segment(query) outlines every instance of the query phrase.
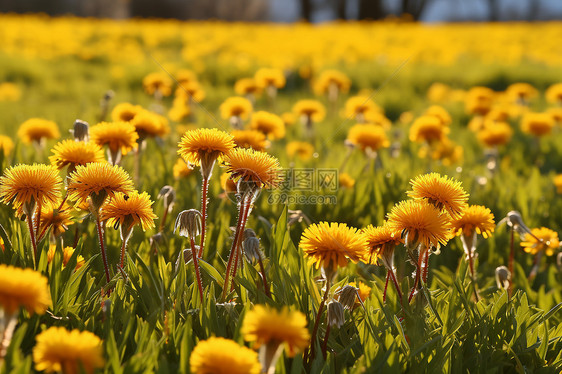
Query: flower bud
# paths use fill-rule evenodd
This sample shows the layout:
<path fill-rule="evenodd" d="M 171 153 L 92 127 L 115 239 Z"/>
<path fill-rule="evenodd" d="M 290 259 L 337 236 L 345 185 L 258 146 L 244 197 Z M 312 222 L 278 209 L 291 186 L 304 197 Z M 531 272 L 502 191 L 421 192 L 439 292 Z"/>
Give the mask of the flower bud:
<path fill-rule="evenodd" d="M 245 254 L 249 262 L 253 264 L 257 262 L 261 259 L 263 259 L 263 255 L 260 249 L 260 240 L 256 237 L 248 237 L 242 242 L 242 246 Z"/>
<path fill-rule="evenodd" d="M 508 289 L 511 279 L 511 274 L 507 267 L 503 266 L 498 266 L 495 271 L 497 287 L 500 289 Z"/>
<path fill-rule="evenodd" d="M 179 228 L 179 235 L 181 236 L 194 238 L 200 234 L 202 230 L 201 218 L 201 214 L 198 210 L 194 209 L 188 209 L 190 210 L 185 210 L 179 213 L 176 220 L 174 228 L 174 234 Z"/>
<path fill-rule="evenodd" d="M 162 199 L 164 204 L 164 209 L 169 212 L 173 209 L 174 202 L 176 197 L 176 193 L 173 187 L 168 185 L 164 185 L 166 186 L 162 187 L 158 195 L 158 199 Z"/>
<path fill-rule="evenodd" d="M 339 292 L 339 301 L 343 306 L 344 308 L 349 309 L 353 309 L 354 306 L 357 299 L 358 290 L 359 289 L 350 285 L 345 285 Z"/>
<path fill-rule="evenodd" d="M 345 322 L 344 308 L 342 304 L 337 301 L 333 300 L 328 303 L 327 310 L 327 320 L 330 327 L 335 327 L 340 328 Z"/>
<path fill-rule="evenodd" d="M 73 128 L 71 131 L 72 135 L 73 134 L 75 141 L 81 141 L 88 142 L 89 140 L 89 124 L 86 122 L 79 119 L 77 119 L 74 123 Z"/>

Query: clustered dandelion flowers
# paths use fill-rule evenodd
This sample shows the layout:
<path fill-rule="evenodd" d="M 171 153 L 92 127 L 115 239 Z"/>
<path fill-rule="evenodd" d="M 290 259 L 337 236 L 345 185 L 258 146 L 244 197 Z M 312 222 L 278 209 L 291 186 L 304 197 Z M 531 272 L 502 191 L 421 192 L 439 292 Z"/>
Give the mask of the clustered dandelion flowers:
<path fill-rule="evenodd" d="M 234 341 L 218 337 L 212 337 L 204 341 L 200 341 L 195 347 L 191 353 L 190 360 L 190 369 L 192 373 L 197 374 L 260 374 L 262 369 L 258 359 L 257 353 L 250 349 L 239 345 Z"/>
<path fill-rule="evenodd" d="M 133 184 L 128 174 L 119 166 L 106 163 L 90 163 L 83 166 L 77 166 L 75 171 L 70 176 L 67 190 L 69 195 L 69 199 L 76 200 L 79 204 L 89 201 L 89 207 L 96 221 L 98 235 L 106 279 L 107 284 L 110 280 L 110 275 L 105 248 L 103 230 L 100 218 L 100 210 L 102 206 L 106 201 L 108 197 L 115 198 L 117 193 L 130 194 L 134 193 Z"/>
<path fill-rule="evenodd" d="M 48 373 L 62 372 L 66 374 L 76 374 L 80 373 L 82 368 L 87 374 L 91 374 L 98 369 L 103 368 L 105 361 L 103 355 L 102 342 L 100 338 L 90 332 L 86 331 L 73 330 L 69 331 L 63 327 L 52 327 L 40 333 L 36 338 L 37 342 L 33 350 L 33 360 L 35 364 L 35 369 L 39 371 L 44 371 Z"/>

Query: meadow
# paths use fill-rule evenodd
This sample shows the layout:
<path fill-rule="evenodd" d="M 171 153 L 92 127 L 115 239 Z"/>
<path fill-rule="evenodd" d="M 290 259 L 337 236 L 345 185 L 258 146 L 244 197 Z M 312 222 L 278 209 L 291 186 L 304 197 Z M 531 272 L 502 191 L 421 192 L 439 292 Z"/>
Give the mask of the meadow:
<path fill-rule="evenodd" d="M 515 372 L 558 373 L 562 368 L 562 257 L 558 236 L 562 220 L 562 64 L 560 23 L 450 24 L 427 25 L 399 21 L 284 25 L 150 20 L 115 21 L 36 15 L 0 15 L 0 238 L 0 372 L 214 373 Z"/>

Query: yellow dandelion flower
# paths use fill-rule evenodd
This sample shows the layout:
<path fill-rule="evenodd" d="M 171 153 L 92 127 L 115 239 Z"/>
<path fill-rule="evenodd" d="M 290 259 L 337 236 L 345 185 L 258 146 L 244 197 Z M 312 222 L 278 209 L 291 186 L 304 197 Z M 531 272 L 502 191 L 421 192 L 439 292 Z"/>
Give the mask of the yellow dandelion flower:
<path fill-rule="evenodd" d="M 490 237 L 495 228 L 494 216 L 488 208 L 480 205 L 469 205 L 464 211 L 463 215 L 451 221 L 453 232 L 453 234 L 460 235 L 464 235 L 467 237 L 471 237 L 474 232 L 481 235 L 485 238 Z"/>
<path fill-rule="evenodd" d="M 11 315 L 17 312 L 20 307 L 24 308 L 30 313 L 44 314 L 50 303 L 49 288 L 47 278 L 42 275 L 38 272 L 31 269 L 24 269 L 6 265 L 0 263 L 0 306 L 6 314 Z"/>
<path fill-rule="evenodd" d="M 382 113 L 379 111 L 372 110 L 368 110 L 363 114 L 364 118 L 364 122 L 367 124 L 373 124 L 381 127 L 386 130 L 390 129 L 392 125 L 391 121 Z"/>
<path fill-rule="evenodd" d="M 124 102 L 126 103 L 121 103 L 116 105 L 112 111 L 111 115 L 112 121 L 117 122 L 129 122 L 134 119 L 136 115 L 145 110 L 140 106 Z"/>
<path fill-rule="evenodd" d="M 256 82 L 260 87 L 265 88 L 270 86 L 278 88 L 283 88 L 287 82 L 283 73 L 280 69 L 272 68 L 261 68 L 255 73 L 254 78 Z"/>
<path fill-rule="evenodd" d="M 340 173 L 338 177 L 339 186 L 341 187 L 350 189 L 353 188 L 356 182 L 354 178 L 353 178 L 347 173 Z"/>
<path fill-rule="evenodd" d="M 181 100 L 186 104 L 190 105 L 192 101 L 199 102 L 203 101 L 205 99 L 206 95 L 204 90 L 199 82 L 194 80 L 195 81 L 190 81 L 182 85 L 176 89 L 175 93 L 176 99 Z"/>
<path fill-rule="evenodd" d="M 495 106 L 486 114 L 485 119 L 488 120 L 498 122 L 503 122 L 507 121 L 511 116 L 512 118 L 512 111 L 509 107 L 505 106 Z"/>
<path fill-rule="evenodd" d="M 539 241 L 529 234 L 525 234 L 521 243 L 521 245 L 526 253 L 536 254 L 541 251 L 545 251 L 546 255 L 549 256 L 553 255 L 559 248 L 559 240 L 558 233 L 552 230 L 545 227 L 539 228 L 534 228 L 530 231 L 535 237 L 543 241 Z"/>
<path fill-rule="evenodd" d="M 4 135 L 0 135 L 0 150 L 3 151 L 5 157 L 9 155 L 12 151 L 14 147 L 14 143 L 10 137 Z"/>
<path fill-rule="evenodd" d="M 57 125 L 55 122 L 44 119 L 38 118 L 32 118 L 22 123 L 18 130 L 17 134 L 20 139 L 25 143 L 30 143 L 35 142 L 39 143 L 45 139 L 55 139 L 60 137 L 60 133 Z"/>
<path fill-rule="evenodd" d="M 308 160 L 313 157 L 314 151 L 314 146 L 308 142 L 296 141 L 292 141 L 286 144 L 286 149 L 287 155 L 291 158 L 296 156 L 303 160 Z"/>
<path fill-rule="evenodd" d="M 77 142 L 77 141 L 67 139 L 56 144 L 52 149 L 53 155 L 49 157 L 51 164 L 59 169 L 61 169 L 70 164 L 70 171 L 72 171 L 76 165 L 84 165 L 91 162 L 101 162 L 105 161 L 103 149 L 97 143 L 86 143 L 82 141 Z"/>
<path fill-rule="evenodd" d="M 522 100 L 527 101 L 538 96 L 538 91 L 531 85 L 527 83 L 514 83 L 507 87 L 506 91 L 506 95 L 512 100 L 517 102 Z"/>
<path fill-rule="evenodd" d="M 73 254 L 74 254 L 75 248 L 71 247 L 65 247 L 63 250 L 63 266 L 66 266 L 70 260 Z M 56 250 L 56 245 L 50 245 L 47 255 L 48 264 L 52 262 L 54 258 Z M 77 261 L 75 271 L 79 270 L 85 263 L 84 257 L 78 254 L 76 261 Z"/>
<path fill-rule="evenodd" d="M 551 85 L 546 91 L 545 95 L 548 102 L 554 104 L 562 104 L 562 83 L 558 83 Z"/>
<path fill-rule="evenodd" d="M 176 72 L 175 77 L 179 85 L 184 85 L 194 81 L 197 81 L 197 77 L 195 73 L 192 71 L 188 69 L 181 69 Z"/>
<path fill-rule="evenodd" d="M 441 120 L 434 116 L 429 116 L 425 115 L 416 119 L 412 125 L 409 132 L 409 139 L 413 142 L 423 142 L 430 143 L 442 140 L 450 131 L 448 127 L 442 125 Z"/>
<path fill-rule="evenodd" d="M 266 187 L 276 187 L 280 182 L 279 178 L 280 168 L 279 161 L 274 157 L 264 152 L 256 151 L 252 149 L 240 148 L 233 148 L 225 157 L 224 162 L 232 179 L 236 181 L 240 179 L 244 181 L 251 181 L 261 188 Z"/>
<path fill-rule="evenodd" d="M 76 200 L 80 203 L 84 202 L 89 197 L 91 197 L 95 206 L 100 207 L 105 200 L 107 196 L 113 197 L 118 193 L 130 194 L 134 191 L 132 182 L 128 174 L 121 166 L 104 163 L 90 163 L 83 166 L 77 166 L 75 171 L 70 176 L 68 184 L 67 191 L 71 200 Z"/>
<path fill-rule="evenodd" d="M 182 99 L 178 100 L 174 99 L 172 106 L 168 112 L 168 117 L 173 121 L 178 122 L 191 115 L 192 112 L 190 106 L 186 104 Z"/>
<path fill-rule="evenodd" d="M 102 340 L 93 333 L 86 331 L 73 330 L 69 331 L 62 327 L 51 327 L 36 336 L 36 345 L 33 349 L 33 358 L 36 371 L 44 371 L 48 373 L 62 372 L 66 374 L 79 374 L 82 368 L 86 373 L 91 374 L 97 369 L 103 368 L 105 362 L 103 355 Z"/>
<path fill-rule="evenodd" d="M 235 93 L 238 95 L 260 95 L 262 88 L 259 86 L 254 78 L 243 78 L 238 80 L 237 80 L 234 86 Z"/>
<path fill-rule="evenodd" d="M 530 134 L 536 136 L 542 136 L 550 134 L 555 124 L 553 117 L 548 113 L 528 113 L 524 115 L 521 124 L 521 130 L 525 133 Z"/>
<path fill-rule="evenodd" d="M 361 301 L 364 302 L 369 298 L 372 288 L 370 287 L 366 284 L 360 281 L 358 285 L 354 282 L 350 282 L 349 285 L 358 289 L 358 294 Z M 357 303 L 359 302 L 358 300 Z"/>
<path fill-rule="evenodd" d="M 326 110 L 323 104 L 317 100 L 306 99 L 300 100 L 293 106 L 293 113 L 299 118 L 304 119 L 303 123 L 314 122 L 320 122 L 324 119 L 326 114 Z"/>
<path fill-rule="evenodd" d="M 146 93 L 153 95 L 157 92 L 163 96 L 168 96 L 171 94 L 172 86 L 173 82 L 166 73 L 162 72 L 155 72 L 151 73 L 144 77 L 143 82 L 143 87 Z"/>
<path fill-rule="evenodd" d="M 356 124 L 349 129 L 347 140 L 351 143 L 357 146 L 362 150 L 376 152 L 380 149 L 389 147 L 390 143 L 383 128 L 374 124 Z"/>
<path fill-rule="evenodd" d="M 350 260 L 355 263 L 366 260 L 367 252 L 367 244 L 364 236 L 355 228 L 349 227 L 343 223 L 335 223 L 321 222 L 318 224 L 313 224 L 306 228 L 301 237 L 300 246 L 308 257 L 311 263 L 315 263 L 317 269 L 321 266 L 326 269 L 330 269 L 334 270 L 338 267 L 345 267 Z"/>
<path fill-rule="evenodd" d="M 186 177 L 192 173 L 193 169 L 193 168 L 189 167 L 187 163 L 182 159 L 178 158 L 175 163 L 173 167 L 173 174 L 175 179 L 180 179 Z"/>
<path fill-rule="evenodd" d="M 187 162 L 196 165 L 201 165 L 201 160 L 208 160 L 213 161 L 223 156 L 231 150 L 235 145 L 233 136 L 223 131 L 213 128 L 211 129 L 203 128 L 186 132 L 182 138 L 178 145 L 178 154 Z"/>
<path fill-rule="evenodd" d="M 275 344 L 274 345 L 284 344 L 289 357 L 293 357 L 299 352 L 303 351 L 309 344 L 310 336 L 307 327 L 307 320 L 304 314 L 298 311 L 291 311 L 286 307 L 279 311 L 273 308 L 255 304 L 254 308 L 246 313 L 241 329 L 241 333 L 246 341 L 254 342 L 254 348 L 256 349 L 263 345 Z"/>
<path fill-rule="evenodd" d="M 354 119 L 358 122 L 365 122 L 365 113 L 370 112 L 381 112 L 381 110 L 372 100 L 369 96 L 359 95 L 350 97 L 345 103 L 343 113 L 345 118 Z"/>
<path fill-rule="evenodd" d="M 430 157 L 435 160 L 439 160 L 445 165 L 450 165 L 457 162 L 461 161 L 463 157 L 464 152 L 462 146 L 458 145 L 454 142 L 447 138 L 443 138 L 440 142 L 432 144 L 432 147 L 424 147 L 420 149 L 421 154 L 419 155 L 422 157 Z"/>
<path fill-rule="evenodd" d="M 340 93 L 345 93 L 349 91 L 351 84 L 350 79 L 343 73 L 337 70 L 330 69 L 322 72 L 317 79 L 314 85 L 314 91 L 319 95 L 326 94 L 330 94 L 330 91 L 335 89 Z"/>
<path fill-rule="evenodd" d="M 220 112 L 223 119 L 229 119 L 232 117 L 238 117 L 245 120 L 253 110 L 251 102 L 247 99 L 242 97 L 230 97 L 225 100 L 219 107 Z"/>
<path fill-rule="evenodd" d="M 137 114 L 130 122 L 134 126 L 137 133 L 140 139 L 144 139 L 147 137 L 151 137 L 162 136 L 168 133 L 169 131 L 167 120 L 161 116 L 155 113 L 151 112 L 145 110 Z"/>
<path fill-rule="evenodd" d="M 478 140 L 484 145 L 491 148 L 507 144 L 511 139 L 513 132 L 512 128 L 507 123 L 503 122 L 485 122 L 484 126 L 477 134 Z"/>
<path fill-rule="evenodd" d="M 132 150 L 137 148 L 137 143 L 138 135 L 134 127 L 131 123 L 123 122 L 114 122 L 110 123 L 106 122 L 102 122 L 90 128 L 90 141 L 102 146 L 107 144 L 111 153 L 116 153 L 121 152 L 122 155 L 125 155 Z"/>
<path fill-rule="evenodd" d="M 559 174 L 555 176 L 553 180 L 554 184 L 557 189 L 557 193 L 562 194 L 562 174 Z"/>
<path fill-rule="evenodd" d="M 485 115 L 489 112 L 493 104 L 495 95 L 494 91 L 486 87 L 472 87 L 467 93 L 465 98 L 465 102 L 466 112 L 470 114 Z"/>
<path fill-rule="evenodd" d="M 237 146 L 243 148 L 251 148 L 258 151 L 263 151 L 269 146 L 269 142 L 266 139 L 266 135 L 262 132 L 254 130 L 233 130 L 231 133 Z"/>
<path fill-rule="evenodd" d="M 282 119 L 278 116 L 272 113 L 264 111 L 258 111 L 253 114 L 250 121 L 250 128 L 261 132 L 266 135 L 270 139 L 282 139 L 285 135 L 285 125 Z"/>
<path fill-rule="evenodd" d="M 376 264 L 379 258 L 384 261 L 391 262 L 395 247 L 403 242 L 400 236 L 400 233 L 392 229 L 385 223 L 383 226 L 377 226 L 369 225 L 362 230 L 367 243 L 368 259 L 368 264 Z M 389 267 L 392 267 L 391 263 Z"/>
<path fill-rule="evenodd" d="M 32 214 L 36 204 L 43 206 L 47 206 L 55 204 L 58 200 L 60 196 L 60 189 L 62 185 L 62 180 L 56 168 L 50 165 L 35 164 L 31 165 L 21 165 L 21 164 L 9 168 L 5 170 L 4 174 L 0 179 L 0 198 L 3 203 L 8 204 L 12 204 L 15 210 L 23 208 L 26 214 Z"/>
<path fill-rule="evenodd" d="M 446 213 L 441 211 L 434 206 L 424 201 L 416 200 L 407 200 L 396 204 L 388 215 L 388 219 L 387 224 L 392 231 L 401 233 L 401 236 L 408 245 L 416 246 L 421 243 L 428 248 L 433 247 L 440 248 L 440 245 L 445 245 L 450 237 L 450 216 Z"/>
<path fill-rule="evenodd" d="M 438 105 L 432 105 L 434 106 L 430 106 L 425 112 L 424 115 L 429 116 L 433 116 L 439 119 L 442 125 L 444 126 L 448 126 L 452 123 L 452 119 L 449 113 L 442 107 Z"/>
<path fill-rule="evenodd" d="M 427 173 L 429 174 L 420 175 L 410 181 L 413 190 L 407 193 L 409 197 L 416 199 L 422 199 L 426 200 L 440 210 L 446 210 L 452 218 L 456 218 L 461 216 L 467 207 L 468 194 L 462 187 L 462 183 L 446 176 L 442 176 L 437 173 Z"/>
<path fill-rule="evenodd" d="M 104 221 L 107 220 L 108 225 L 116 226 L 119 225 L 124 226 L 124 229 L 128 231 L 135 225 L 140 225 L 143 231 L 154 227 L 154 219 L 159 218 L 153 213 L 152 206 L 153 202 L 150 200 L 150 196 L 145 192 L 139 193 L 135 191 L 126 195 L 122 194 L 117 194 L 108 202 L 102 207 L 100 220 Z"/>
<path fill-rule="evenodd" d="M 50 227 L 53 236 L 58 237 L 68 229 L 68 226 L 73 224 L 71 210 L 70 206 L 66 205 L 59 211 L 56 207 L 50 206 L 46 209 L 42 209 L 40 220 L 40 232 L 46 232 Z M 55 204 L 57 207 L 59 206 Z"/>
<path fill-rule="evenodd" d="M 435 82 L 429 87 L 426 95 L 428 100 L 432 102 L 442 102 L 447 100 L 451 92 L 451 88 L 447 85 L 439 82 Z"/>
<path fill-rule="evenodd" d="M 200 341 L 193 350 L 190 357 L 190 369 L 192 373 L 197 374 L 261 374 L 261 366 L 259 362 L 257 353 L 250 349 L 239 345 L 234 341 L 218 337 L 212 337 L 204 341 Z"/>

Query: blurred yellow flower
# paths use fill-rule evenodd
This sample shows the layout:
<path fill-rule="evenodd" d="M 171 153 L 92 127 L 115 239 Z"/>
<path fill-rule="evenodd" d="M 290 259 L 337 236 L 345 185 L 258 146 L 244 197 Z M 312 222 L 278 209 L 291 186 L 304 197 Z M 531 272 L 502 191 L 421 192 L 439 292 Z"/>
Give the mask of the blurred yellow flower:
<path fill-rule="evenodd" d="M 238 117 L 245 120 L 253 110 L 251 102 L 247 99 L 242 97 L 230 97 L 225 100 L 220 106 L 220 111 L 222 119 L 229 119 L 232 117 Z"/>
<path fill-rule="evenodd" d="M 186 177 L 192 173 L 193 169 L 189 167 L 187 163 L 181 158 L 178 158 L 175 163 L 173 167 L 173 174 L 175 179 L 180 179 Z"/>
<path fill-rule="evenodd" d="M 540 137 L 551 133 L 553 128 L 555 124 L 553 117 L 548 113 L 526 113 L 521 122 L 521 130 L 525 133 Z"/>
<path fill-rule="evenodd" d="M 278 116 L 272 113 L 264 111 L 256 111 L 252 116 L 250 122 L 250 128 L 261 132 L 265 135 L 270 139 L 282 139 L 285 135 L 285 125 L 282 119 Z"/>
<path fill-rule="evenodd" d="M 305 99 L 303 100 L 299 100 L 293 107 L 293 111 L 296 116 L 305 124 L 317 122 L 321 122 L 325 118 L 326 112 L 324 105 L 320 102 L 316 100 Z"/>
<path fill-rule="evenodd" d="M 280 69 L 272 68 L 261 68 L 255 73 L 254 78 L 259 86 L 263 88 L 271 87 L 282 88 L 285 86 L 286 81 L 285 77 L 283 73 Z"/>
<path fill-rule="evenodd" d="M 376 152 L 380 149 L 389 147 L 390 143 L 383 128 L 380 126 L 373 124 L 356 124 L 349 129 L 347 140 L 358 147 L 363 151 L 367 151 Z"/>
<path fill-rule="evenodd" d="M 291 158 L 298 156 L 302 160 L 309 160 L 313 156 L 314 152 L 314 146 L 308 142 L 296 141 L 292 141 L 286 144 L 286 149 L 287 155 Z"/>
<path fill-rule="evenodd" d="M 545 95 L 548 102 L 553 104 L 562 105 L 562 83 L 558 83 L 551 85 L 546 91 Z"/>
<path fill-rule="evenodd" d="M 66 266 L 74 253 L 75 249 L 72 247 L 64 247 L 63 252 L 63 266 Z M 50 245 L 48 251 L 47 256 L 48 263 L 52 262 L 54 258 L 56 250 L 56 245 Z M 79 270 L 85 263 L 83 256 L 79 255 L 78 255 L 76 260 L 77 260 L 75 271 Z"/>
<path fill-rule="evenodd" d="M 103 351 L 101 339 L 92 333 L 87 331 L 73 330 L 69 331 L 62 327 L 52 327 L 39 334 L 36 338 L 36 345 L 33 349 L 33 359 L 36 371 L 44 371 L 48 373 L 62 372 L 65 374 L 77 374 L 81 372 L 81 368 L 86 374 L 92 374 L 97 369 L 103 368 L 105 361 L 103 357 Z"/>
<path fill-rule="evenodd" d="M 145 110 L 140 106 L 124 102 L 126 103 L 121 103 L 116 105 L 112 111 L 111 117 L 114 122 L 129 122 L 134 119 L 136 115 Z"/>
<path fill-rule="evenodd" d="M 251 148 L 258 151 L 263 151 L 270 145 L 266 138 L 265 134 L 259 131 L 255 130 L 233 130 L 231 133 L 237 146 L 243 148 Z"/>
<path fill-rule="evenodd" d="M 451 221 L 454 236 L 455 235 L 464 235 L 467 237 L 472 237 L 473 233 L 481 234 L 485 238 L 490 237 L 495 228 L 494 216 L 488 208 L 480 205 L 469 205 L 464 211 L 463 215 Z"/>
<path fill-rule="evenodd" d="M 528 234 L 525 234 L 521 243 L 521 245 L 526 253 L 536 254 L 541 251 L 544 251 L 547 256 L 553 255 L 559 248 L 559 240 L 558 233 L 552 230 L 545 227 L 539 228 L 534 228 L 530 231 L 535 237 L 534 237 Z M 539 242 L 536 238 L 543 240 Z"/>
<path fill-rule="evenodd" d="M 507 123 L 503 122 L 485 122 L 484 127 L 478 132 L 477 136 L 479 141 L 484 145 L 491 148 L 506 144 L 510 141 L 513 134 L 513 130 Z"/>
<path fill-rule="evenodd" d="M 191 353 L 190 360 L 190 369 L 193 374 L 261 374 L 261 366 L 259 362 L 257 353 L 250 349 L 239 345 L 234 341 L 218 337 L 212 337 L 204 341 L 199 341 Z"/>
<path fill-rule="evenodd" d="M 3 151 L 5 157 L 9 155 L 12 151 L 14 147 L 14 143 L 10 137 L 4 135 L 0 135 L 0 150 Z"/>
<path fill-rule="evenodd" d="M 171 95 L 173 82 L 167 74 L 161 71 L 157 72 L 151 73 L 144 77 L 143 82 L 143 87 L 146 93 L 153 95 L 158 94 L 162 96 L 167 96 Z"/>
<path fill-rule="evenodd" d="M 256 95 L 256 96 L 260 94 L 262 89 L 258 84 L 254 78 L 242 78 L 237 80 L 234 86 L 235 93 L 242 96 L 249 95 Z"/>
<path fill-rule="evenodd" d="M 348 188 L 350 189 L 354 187 L 356 181 L 347 173 L 340 173 L 338 177 L 339 186 L 343 188 Z"/>
<path fill-rule="evenodd" d="M 1 82 L 0 85 L 0 102 L 5 101 L 15 102 L 20 100 L 21 96 L 21 91 L 19 87 L 15 84 L 10 82 Z"/>
<path fill-rule="evenodd" d="M 20 307 L 24 308 L 31 314 L 35 313 L 44 314 L 51 301 L 47 278 L 40 273 L 31 269 L 24 269 L 2 264 L 0 264 L 0 306 L 8 316 L 17 312 Z"/>
<path fill-rule="evenodd" d="M 17 135 L 23 142 L 28 144 L 33 142 L 40 143 L 47 139 L 55 139 L 60 137 L 60 133 L 57 125 L 55 122 L 44 119 L 38 118 L 31 118 L 26 121 L 19 127 Z"/>
<path fill-rule="evenodd" d="M 432 116 L 425 115 L 416 119 L 410 128 L 409 135 L 409 139 L 413 142 L 423 142 L 431 144 L 431 143 L 441 141 L 450 131 L 448 127 L 444 126 L 439 118 Z"/>

